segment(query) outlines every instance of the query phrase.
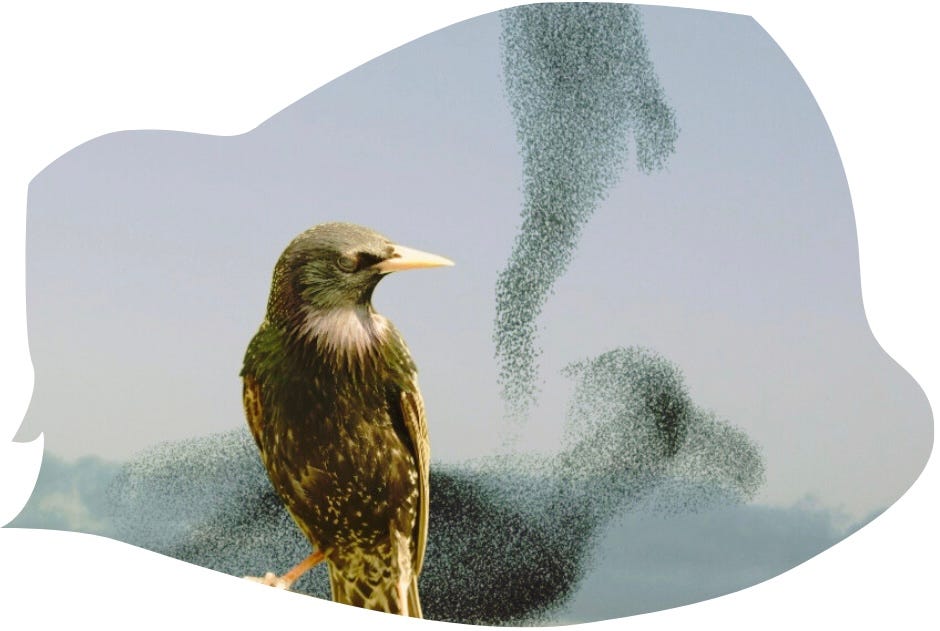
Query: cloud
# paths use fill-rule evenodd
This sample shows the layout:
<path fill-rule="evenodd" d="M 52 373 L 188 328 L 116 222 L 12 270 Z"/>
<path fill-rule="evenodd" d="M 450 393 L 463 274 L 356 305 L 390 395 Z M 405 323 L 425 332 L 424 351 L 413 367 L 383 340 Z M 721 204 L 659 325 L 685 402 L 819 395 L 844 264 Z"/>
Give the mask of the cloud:
<path fill-rule="evenodd" d="M 754 505 L 744 505 L 681 515 L 657 516 L 644 511 L 628 515 L 609 528 L 598 547 L 596 565 L 572 600 L 564 615 L 570 621 L 593 620 L 639 614 L 692 603 L 730 593 L 756 584 L 786 571 L 833 545 L 848 534 L 837 526 L 839 515 L 823 508 L 801 505 L 785 508 Z"/>
<path fill-rule="evenodd" d="M 45 452 L 37 481 L 30 500 L 16 518 L 10 522 L 9 527 L 54 529 L 104 535 L 113 534 L 106 516 L 107 499 L 105 492 L 119 469 L 119 465 L 94 457 L 86 457 L 70 462 Z"/>

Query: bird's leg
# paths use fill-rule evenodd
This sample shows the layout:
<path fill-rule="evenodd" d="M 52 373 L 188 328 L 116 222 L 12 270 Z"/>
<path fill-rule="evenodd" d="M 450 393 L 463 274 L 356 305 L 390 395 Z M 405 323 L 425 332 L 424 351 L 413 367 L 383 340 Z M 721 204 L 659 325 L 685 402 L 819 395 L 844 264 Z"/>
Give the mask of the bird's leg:
<path fill-rule="evenodd" d="M 324 560 L 326 556 L 320 551 L 315 551 L 282 576 L 278 576 L 271 572 L 267 572 L 263 577 L 257 577 L 247 576 L 243 578 L 281 589 L 289 589 L 295 581 L 308 571 Z"/>
<path fill-rule="evenodd" d="M 282 580 L 287 582 L 288 587 L 291 585 L 304 574 L 324 560 L 326 556 L 320 551 L 315 551 L 309 556 L 281 577 Z"/>

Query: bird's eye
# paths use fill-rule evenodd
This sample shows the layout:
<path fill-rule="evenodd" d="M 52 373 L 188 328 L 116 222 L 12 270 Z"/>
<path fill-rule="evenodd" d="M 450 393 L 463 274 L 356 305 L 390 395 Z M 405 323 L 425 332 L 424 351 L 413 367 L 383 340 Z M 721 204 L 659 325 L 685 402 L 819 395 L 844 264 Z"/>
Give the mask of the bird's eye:
<path fill-rule="evenodd" d="M 343 254 L 337 260 L 337 266 L 343 271 L 349 273 L 356 271 L 359 262 L 357 257 L 353 255 Z"/>

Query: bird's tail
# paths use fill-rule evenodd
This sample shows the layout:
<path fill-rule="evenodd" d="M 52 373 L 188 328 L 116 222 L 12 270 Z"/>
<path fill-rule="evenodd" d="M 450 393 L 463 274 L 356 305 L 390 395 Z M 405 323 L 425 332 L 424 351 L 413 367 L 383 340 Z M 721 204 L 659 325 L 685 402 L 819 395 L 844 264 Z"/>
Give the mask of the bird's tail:
<path fill-rule="evenodd" d="M 423 618 L 416 576 L 412 578 L 406 594 L 407 610 L 403 609 L 394 577 L 387 578 L 383 576 L 377 580 L 371 580 L 364 576 L 351 577 L 338 570 L 334 564 L 330 562 L 329 567 L 332 601 L 369 609 L 418 618 Z"/>

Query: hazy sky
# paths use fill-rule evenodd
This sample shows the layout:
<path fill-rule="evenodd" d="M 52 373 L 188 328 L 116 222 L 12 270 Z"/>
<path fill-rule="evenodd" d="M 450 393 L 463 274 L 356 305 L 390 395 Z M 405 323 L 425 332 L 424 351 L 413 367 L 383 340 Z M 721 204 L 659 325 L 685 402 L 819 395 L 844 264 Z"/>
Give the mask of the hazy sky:
<path fill-rule="evenodd" d="M 402 243 L 452 257 L 456 268 L 395 275 L 381 283 L 374 302 L 404 333 L 420 368 L 436 459 L 452 461 L 493 452 L 505 436 L 492 356 L 493 288 L 519 223 L 521 164 L 500 78 L 497 17 L 489 15 L 428 35 L 336 80 L 242 136 L 227 138 L 167 132 L 123 132 L 99 138 L 70 152 L 39 175 L 30 186 L 27 243 L 27 308 L 36 386 L 20 439 L 45 431 L 48 450 L 69 457 L 92 453 L 121 459 L 150 444 L 242 426 L 239 371 L 245 346 L 262 318 L 273 263 L 292 236 L 319 221 L 341 219 L 370 225 Z M 622 345 L 650 346 L 683 368 L 694 400 L 747 431 L 764 449 L 768 474 L 762 501 L 787 504 L 812 493 L 828 505 L 862 515 L 895 499 L 918 474 L 929 452 L 931 432 L 928 404 L 916 384 L 882 352 L 868 331 L 861 304 L 854 219 L 839 159 L 824 120 L 793 66 L 760 27 L 747 17 L 671 9 L 643 8 L 651 56 L 680 126 L 679 146 L 666 171 L 647 177 L 631 166 L 585 230 L 580 249 L 541 317 L 543 397 L 529 427 L 530 449 L 551 449 L 557 441 L 570 388 L 557 371 L 566 364 Z"/>

